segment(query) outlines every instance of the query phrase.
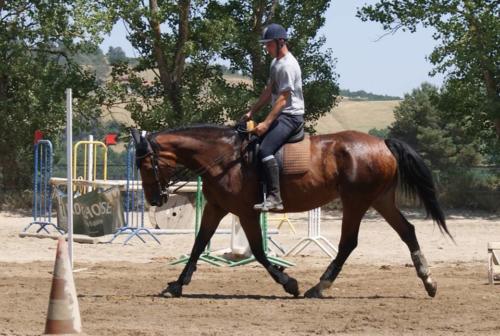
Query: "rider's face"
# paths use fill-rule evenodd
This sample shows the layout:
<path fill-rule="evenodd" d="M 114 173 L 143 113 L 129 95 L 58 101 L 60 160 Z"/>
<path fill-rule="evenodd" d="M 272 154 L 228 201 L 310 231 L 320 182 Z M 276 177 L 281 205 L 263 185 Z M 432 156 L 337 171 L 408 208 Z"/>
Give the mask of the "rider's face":
<path fill-rule="evenodd" d="M 272 41 L 266 42 L 265 45 L 266 50 L 272 57 L 276 57 L 277 55 L 276 44 L 274 40 Z"/>

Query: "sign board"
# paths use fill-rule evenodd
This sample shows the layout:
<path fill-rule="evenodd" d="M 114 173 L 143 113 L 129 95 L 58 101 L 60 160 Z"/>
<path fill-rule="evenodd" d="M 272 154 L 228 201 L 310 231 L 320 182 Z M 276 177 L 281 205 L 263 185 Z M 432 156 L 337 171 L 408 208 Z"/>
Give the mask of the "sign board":
<path fill-rule="evenodd" d="M 104 191 L 95 190 L 80 196 L 73 200 L 73 230 L 75 234 L 82 234 L 94 237 L 115 233 L 116 230 L 124 225 L 124 218 L 122 201 L 119 188 L 114 187 Z M 66 196 L 59 191 L 57 195 L 58 203 L 57 215 L 58 221 L 58 226 L 67 231 L 67 217 Z"/>

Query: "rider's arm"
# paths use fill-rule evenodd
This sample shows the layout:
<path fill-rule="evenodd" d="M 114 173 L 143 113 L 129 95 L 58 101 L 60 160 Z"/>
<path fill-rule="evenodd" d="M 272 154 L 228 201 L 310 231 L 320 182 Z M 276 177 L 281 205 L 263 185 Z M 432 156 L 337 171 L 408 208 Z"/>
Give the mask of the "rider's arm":
<path fill-rule="evenodd" d="M 271 125 L 274 120 L 278 117 L 280 113 L 286 105 L 288 99 L 290 95 L 290 91 L 284 91 L 279 94 L 270 112 L 263 122 L 268 127 Z"/>
<path fill-rule="evenodd" d="M 257 112 L 263 107 L 268 104 L 271 99 L 272 91 L 272 84 L 268 84 L 263 91 L 260 96 L 257 102 L 252 106 L 248 112 L 248 117 L 251 118 L 253 114 Z"/>
<path fill-rule="evenodd" d="M 270 112 L 264 121 L 258 124 L 251 132 L 260 136 L 266 133 L 273 121 L 278 117 L 282 110 L 286 105 L 287 100 L 290 95 L 290 91 L 284 91 L 279 94 Z"/>

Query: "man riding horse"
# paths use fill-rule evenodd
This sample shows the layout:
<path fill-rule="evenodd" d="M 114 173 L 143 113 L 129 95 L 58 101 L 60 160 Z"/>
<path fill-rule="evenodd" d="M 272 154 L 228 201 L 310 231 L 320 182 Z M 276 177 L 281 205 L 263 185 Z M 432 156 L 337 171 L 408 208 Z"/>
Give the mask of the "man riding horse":
<path fill-rule="evenodd" d="M 271 101 L 272 109 L 265 119 L 256 126 L 251 132 L 263 138 L 260 145 L 259 158 L 264 169 L 267 182 L 267 196 L 262 203 L 254 204 L 254 209 L 262 211 L 283 210 L 283 205 L 280 193 L 279 166 L 274 155 L 279 149 L 297 129 L 303 125 L 304 119 L 304 103 L 302 89 L 301 69 L 296 59 L 288 49 L 286 44 L 287 34 L 285 28 L 278 24 L 271 24 L 264 29 L 260 42 L 265 44 L 267 52 L 274 58 L 271 64 L 269 80 L 258 100 L 242 118 L 248 120 L 263 107 Z"/>
<path fill-rule="evenodd" d="M 183 288 L 190 283 L 198 260 L 224 217 L 229 213 L 238 216 L 256 259 L 285 291 L 296 297 L 300 294 L 298 282 L 281 268 L 271 263 L 264 250 L 259 211 L 281 210 L 288 212 L 302 212 L 322 206 L 339 197 L 342 204 L 342 226 L 337 255 L 330 263 L 317 284 L 304 293 L 305 297 L 322 297 L 325 290 L 332 286 L 347 259 L 357 246 L 360 223 L 369 208 L 373 208 L 389 223 L 409 249 L 411 260 L 429 296 L 435 297 L 437 287 L 417 239 L 415 227 L 407 220 L 396 204 L 396 191 L 399 184 L 407 195 L 418 197 L 428 213 L 442 231 L 450 235 L 444 214 L 439 204 L 431 170 L 419 154 L 408 145 L 398 139 L 382 139 L 356 131 L 347 131 L 310 137 L 306 156 L 310 163 L 304 174 L 281 174 L 282 194 L 279 185 L 279 170 L 274 154 L 303 121 L 304 106 L 302 96 L 300 67 L 286 47 L 286 31 L 280 25 L 271 25 L 264 31 L 263 40 L 269 53 L 274 57 L 269 82 L 258 101 L 244 117 L 249 118 L 272 99 L 272 108 L 265 120 L 256 126 L 254 133 L 263 137 L 260 155 L 268 179 L 269 197 L 262 203 L 254 205 L 258 200 L 258 174 L 254 166 L 246 164 L 241 156 L 243 139 L 235 129 L 216 125 L 200 125 L 143 134 L 133 128 L 131 133 L 136 144 L 137 165 L 140 170 L 145 198 L 151 205 L 160 206 L 166 202 L 169 189 L 178 179 L 178 163 L 202 177 L 205 202 L 199 230 L 187 264 L 176 281 L 170 282 L 161 294 L 165 296 L 181 297 Z"/>

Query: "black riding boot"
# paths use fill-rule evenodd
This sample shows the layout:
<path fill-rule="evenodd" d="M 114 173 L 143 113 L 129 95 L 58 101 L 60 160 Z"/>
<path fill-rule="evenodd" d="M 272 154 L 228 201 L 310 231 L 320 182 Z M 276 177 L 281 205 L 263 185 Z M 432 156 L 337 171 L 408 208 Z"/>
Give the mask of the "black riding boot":
<path fill-rule="evenodd" d="M 265 201 L 259 204 L 254 205 L 254 210 L 260 210 L 264 212 L 274 210 L 283 210 L 283 206 L 280 194 L 279 167 L 276 159 L 273 158 L 262 163 L 265 171 L 267 183 L 267 196 Z"/>

